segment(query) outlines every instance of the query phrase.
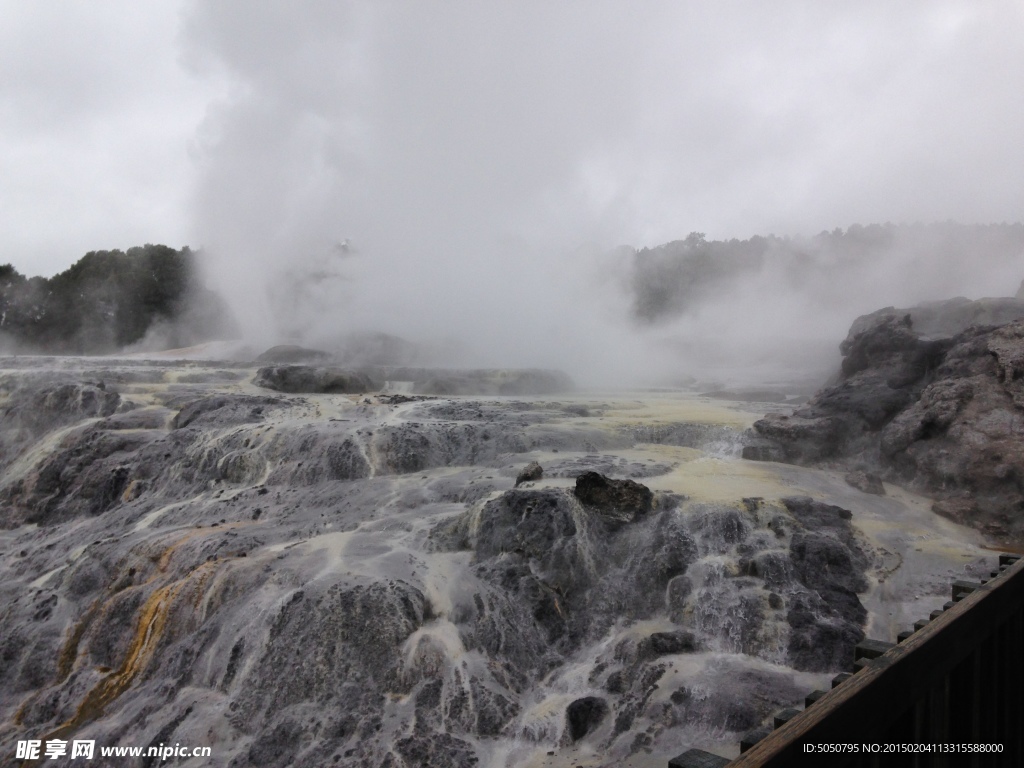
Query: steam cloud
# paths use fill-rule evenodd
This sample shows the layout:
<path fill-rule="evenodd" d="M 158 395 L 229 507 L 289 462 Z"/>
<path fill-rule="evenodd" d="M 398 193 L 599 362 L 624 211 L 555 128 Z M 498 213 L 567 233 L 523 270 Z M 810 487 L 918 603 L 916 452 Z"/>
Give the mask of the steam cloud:
<path fill-rule="evenodd" d="M 930 264 L 923 279 L 894 251 L 891 263 L 844 276 L 843 288 L 797 284 L 786 264 L 743 282 L 703 311 L 650 331 L 630 326 L 624 285 L 629 260 L 616 244 L 655 245 L 700 229 L 711 238 L 810 233 L 856 222 L 936 220 L 997 221 L 1021 217 L 1024 95 L 1009 74 L 1024 66 L 1024 11 L 1012 2 L 877 3 L 809 8 L 805 3 L 590 3 L 307 3 L 302 9 L 235 1 L 194 3 L 184 21 L 185 60 L 195 71 L 231 82 L 230 95 L 211 108 L 196 147 L 201 179 L 196 195 L 197 240 L 210 256 L 209 273 L 254 339 L 327 344 L 351 331 L 380 330 L 422 342 L 449 342 L 449 362 L 489 365 L 550 365 L 602 381 L 685 373 L 707 361 L 705 340 L 713 338 L 719 357 L 739 366 L 751 346 L 813 337 L 834 346 L 854 316 L 881 306 L 929 298 L 1012 294 L 1020 277 L 1005 261 L 969 271 Z"/>

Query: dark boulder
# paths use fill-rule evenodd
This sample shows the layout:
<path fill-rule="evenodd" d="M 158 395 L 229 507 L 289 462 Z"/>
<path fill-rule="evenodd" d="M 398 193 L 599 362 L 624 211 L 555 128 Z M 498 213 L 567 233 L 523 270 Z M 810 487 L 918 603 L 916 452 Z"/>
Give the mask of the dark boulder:
<path fill-rule="evenodd" d="M 0 430 L 17 434 L 23 437 L 38 437 L 51 430 L 91 418 L 112 416 L 122 403 L 119 393 L 107 389 L 104 381 L 48 383 L 41 386 L 31 383 L 16 388 L 0 410 Z"/>
<path fill-rule="evenodd" d="M 814 532 L 802 532 L 793 534 L 790 549 L 790 558 L 797 576 L 804 585 L 818 592 L 832 606 L 842 612 L 844 616 L 860 623 L 866 618 L 866 611 L 857 598 L 855 593 L 865 591 L 868 585 L 864 577 L 862 564 L 858 564 L 859 557 L 840 541 L 825 534 Z"/>
<path fill-rule="evenodd" d="M 869 368 L 876 368 L 882 365 L 900 365 L 908 352 L 913 353 L 918 349 L 918 335 L 913 332 L 911 318 L 908 314 L 903 316 L 889 316 L 881 318 L 879 322 L 865 330 L 848 337 L 840 345 L 840 350 L 844 357 L 841 367 L 842 373 L 847 377 Z"/>
<path fill-rule="evenodd" d="M 789 662 L 797 669 L 823 671 L 843 668 L 852 658 L 854 646 L 865 636 L 862 628 L 868 614 L 857 595 L 868 588 L 865 572 L 868 566 L 868 558 L 858 544 L 851 524 L 852 514 L 843 508 L 815 501 L 807 497 L 790 497 L 782 500 L 800 528 L 792 534 L 789 551 L 790 571 L 804 589 L 791 595 L 788 602 L 787 620 L 791 628 L 788 650 Z"/>
<path fill-rule="evenodd" d="M 597 728 L 609 712 L 608 702 L 599 697 L 590 696 L 573 701 L 566 709 L 566 723 L 572 743 L 578 741 Z"/>
<path fill-rule="evenodd" d="M 822 414 L 809 408 L 801 408 L 789 415 L 778 413 L 769 414 L 754 424 L 754 429 L 758 435 L 774 442 L 777 447 L 777 460 L 803 464 L 809 464 L 832 458 L 841 451 L 842 437 L 845 425 L 841 419 Z M 771 450 L 760 447 L 755 456 L 772 456 Z"/>
<path fill-rule="evenodd" d="M 850 330 L 849 339 L 889 317 L 909 317 L 915 331 L 929 338 L 936 339 L 953 337 L 973 326 L 991 326 L 1007 324 L 1024 318 L 1024 296 L 1019 289 L 1016 297 L 985 298 L 973 300 L 962 297 L 922 303 L 913 307 L 904 309 L 888 307 L 856 319 Z"/>
<path fill-rule="evenodd" d="M 521 427 L 510 424 L 485 425 L 450 423 L 429 421 L 419 422 L 414 421 L 382 426 L 372 432 L 368 453 L 373 459 L 376 472 L 382 474 L 403 474 L 441 466 L 478 465 L 490 461 L 503 454 L 520 453 L 528 450 Z"/>
<path fill-rule="evenodd" d="M 130 499 L 135 493 L 125 494 L 145 463 L 142 455 L 159 440 L 160 433 L 153 431 L 125 431 L 105 432 L 90 424 L 70 431 L 54 449 L 22 477 L 0 489 L 0 527 L 11 528 L 27 522 L 50 526 L 83 515 L 99 515 Z"/>
<path fill-rule="evenodd" d="M 796 669 L 822 672 L 846 669 L 852 661 L 855 645 L 863 639 L 864 633 L 860 626 L 856 623 L 831 614 L 829 605 L 815 593 L 802 593 L 791 598 L 787 619 L 790 626 L 790 635 L 787 648 L 788 662 Z"/>
<path fill-rule="evenodd" d="M 386 685 L 397 685 L 403 665 L 402 643 L 429 617 L 429 602 L 419 589 L 401 580 L 365 581 L 355 583 L 340 582 L 332 585 L 314 585 L 295 591 L 270 620 L 267 638 L 261 648 L 259 659 L 239 675 L 245 683 L 237 700 L 239 716 L 249 719 L 272 715 L 294 705 L 308 702 L 322 707 L 333 700 L 349 681 L 360 678 Z"/>
<path fill-rule="evenodd" d="M 612 525 L 596 508 L 584 506 L 568 488 L 548 488 L 536 490 L 513 489 L 485 503 L 479 511 L 466 513 L 465 534 L 436 528 L 439 545 L 458 545 L 461 536 L 475 551 L 475 574 L 501 594 L 492 598 L 506 605 L 506 613 L 519 612 L 515 627 L 493 633 L 502 647 L 509 648 L 514 637 L 543 636 L 549 649 L 572 653 L 584 639 L 603 635 L 615 622 L 648 618 L 665 609 L 666 591 L 670 582 L 684 573 L 697 556 L 697 546 L 675 509 L 652 512 L 646 520 L 626 528 L 621 517 Z"/>
<path fill-rule="evenodd" d="M 787 511 L 806 528 L 814 530 L 823 528 L 836 529 L 849 532 L 848 521 L 852 520 L 852 512 L 839 506 L 817 501 L 808 496 L 793 496 L 780 499 Z"/>
<path fill-rule="evenodd" d="M 483 560 L 509 552 L 546 562 L 565 547 L 565 540 L 577 536 L 577 526 L 571 497 L 560 489 L 534 491 L 528 490 L 513 490 L 486 504 L 481 512 L 476 540 L 477 560 Z"/>
<path fill-rule="evenodd" d="M 577 478 L 574 493 L 575 497 L 586 507 L 592 510 L 612 528 L 618 527 L 650 512 L 653 506 L 653 493 L 645 486 L 630 480 L 614 480 L 595 472 L 585 472 Z"/>
<path fill-rule="evenodd" d="M 696 639 L 692 632 L 685 630 L 679 630 L 670 632 L 656 632 L 643 639 L 638 645 L 637 652 L 638 658 L 644 660 L 656 658 L 661 656 L 692 652 L 697 649 Z"/>
<path fill-rule="evenodd" d="M 768 550 L 760 552 L 749 558 L 745 558 L 740 561 L 741 572 L 747 575 L 756 577 L 762 580 L 768 588 L 776 588 L 790 584 L 793 578 L 792 564 L 788 555 L 783 550 Z"/>
<path fill-rule="evenodd" d="M 258 370 L 254 382 L 258 386 L 286 393 L 310 393 L 359 394 L 379 390 L 383 382 L 372 380 L 367 373 L 356 371 L 298 365 L 267 366 Z"/>
<path fill-rule="evenodd" d="M 723 656 L 710 661 L 704 671 L 691 676 L 686 685 L 678 688 L 671 693 L 666 704 L 674 710 L 674 720 L 700 727 L 710 723 L 729 731 L 743 731 L 755 727 L 773 713 L 786 706 L 791 706 L 807 693 L 791 675 L 772 667 L 751 668 L 734 656 Z"/>
<path fill-rule="evenodd" d="M 786 461 L 848 470 L 850 483 L 868 493 L 880 493 L 883 479 L 935 496 L 938 510 L 1010 542 L 1024 540 L 1024 493 L 1019 478 L 1024 477 L 1024 445 L 1018 436 L 1024 433 L 1024 319 L 997 325 L 961 327 L 970 320 L 1004 320 L 1024 312 L 1024 303 L 1013 299 L 972 302 L 961 299 L 900 314 L 892 308 L 858 319 L 840 348 L 845 356 L 839 381 L 821 390 L 809 403 L 790 414 L 770 414 L 753 425 L 757 437 L 773 445 Z M 925 336 L 917 322 L 940 338 Z M 971 497 L 973 504 L 960 503 L 965 494 Z"/>
<path fill-rule="evenodd" d="M 516 478 L 515 485 L 517 487 L 525 482 L 529 482 L 536 481 L 542 478 L 543 474 L 543 470 L 541 465 L 535 461 L 528 464 L 523 470 L 519 472 Z"/>
<path fill-rule="evenodd" d="M 789 415 L 771 414 L 754 424 L 755 434 L 778 445 L 785 459 L 799 463 L 812 463 L 841 457 L 863 450 L 875 439 L 875 435 L 899 413 L 915 401 L 952 343 L 948 340 L 935 341 L 923 339 L 911 329 L 910 316 L 886 316 L 842 343 L 841 350 L 844 355 L 839 382 L 818 392 L 808 404 Z"/>

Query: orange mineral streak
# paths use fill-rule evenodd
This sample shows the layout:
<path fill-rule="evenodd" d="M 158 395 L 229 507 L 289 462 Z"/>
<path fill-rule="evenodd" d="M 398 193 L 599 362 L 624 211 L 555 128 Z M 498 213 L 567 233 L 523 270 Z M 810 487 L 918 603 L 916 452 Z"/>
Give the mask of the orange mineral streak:
<path fill-rule="evenodd" d="M 87 693 L 73 716 L 43 738 L 62 738 L 86 723 L 102 715 L 107 705 L 120 696 L 145 669 L 152 658 L 165 629 L 169 612 L 180 592 L 198 575 L 202 577 L 205 572 L 212 570 L 214 562 L 201 565 L 183 578 L 159 588 L 147 599 L 140 612 L 136 629 L 124 661 L 118 669 L 109 673 Z"/>
<path fill-rule="evenodd" d="M 134 634 L 125 658 L 119 668 L 106 674 L 85 696 L 73 716 L 42 738 L 62 738 L 102 715 L 106 707 L 121 695 L 148 666 L 164 633 L 170 611 L 183 591 L 191 585 L 191 608 L 194 612 L 200 605 L 209 581 L 217 565 L 223 562 L 222 558 L 201 563 L 180 579 L 157 588 L 146 601 L 139 612 Z M 79 646 L 89 627 L 106 612 L 114 595 L 121 590 L 114 588 L 106 600 L 94 602 L 72 629 L 63 645 L 58 658 L 56 686 L 62 684 L 71 674 L 79 657 Z M 157 563 L 157 570 L 145 583 L 134 588 L 142 589 L 165 576 L 175 552 L 185 543 L 195 538 L 248 524 L 244 522 L 190 530 L 164 549 L 152 559 Z M 40 694 L 35 694 L 22 705 L 15 716 L 15 723 L 21 724 L 25 711 Z"/>

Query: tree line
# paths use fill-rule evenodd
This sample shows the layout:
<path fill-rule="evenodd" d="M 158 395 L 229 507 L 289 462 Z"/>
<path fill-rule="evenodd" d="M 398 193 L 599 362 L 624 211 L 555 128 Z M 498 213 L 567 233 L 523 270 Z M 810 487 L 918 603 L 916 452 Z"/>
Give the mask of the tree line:
<path fill-rule="evenodd" d="M 1024 228 L 1022 224 L 965 225 L 953 222 L 926 224 L 853 224 L 845 231 L 840 228 L 811 237 L 754 236 L 747 240 L 707 240 L 704 233 L 693 232 L 685 239 L 633 251 L 629 285 L 634 319 L 645 324 L 654 324 L 695 311 L 703 303 L 723 294 L 740 279 L 755 280 L 763 277 L 766 285 L 802 285 L 856 279 L 870 270 L 883 275 L 897 263 L 916 267 L 921 271 L 946 269 L 951 263 L 976 264 L 978 269 L 1015 260 L 1024 264 Z M 1017 289 L 1017 283 L 1006 286 L 1006 295 L 1012 295 Z"/>
<path fill-rule="evenodd" d="M 10 352 L 76 354 L 107 354 L 146 344 L 167 347 L 187 346 L 210 339 L 238 334 L 229 310 L 218 295 L 203 286 L 199 277 L 197 253 L 187 247 L 177 250 L 164 245 L 147 245 L 121 250 L 90 251 L 68 269 L 49 278 L 23 276 L 10 264 L 0 265 L 0 347 Z"/>

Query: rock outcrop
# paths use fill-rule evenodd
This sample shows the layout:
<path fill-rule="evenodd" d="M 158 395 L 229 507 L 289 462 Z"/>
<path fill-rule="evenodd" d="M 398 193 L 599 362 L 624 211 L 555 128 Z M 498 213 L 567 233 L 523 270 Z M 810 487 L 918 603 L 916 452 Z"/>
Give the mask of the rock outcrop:
<path fill-rule="evenodd" d="M 593 509 L 609 525 L 616 526 L 631 522 L 651 510 L 653 502 L 653 494 L 647 487 L 631 480 L 613 480 L 595 472 L 586 472 L 577 477 L 574 494 L 583 505 Z"/>
<path fill-rule="evenodd" d="M 922 333 L 915 323 L 914 312 L 901 314 L 887 309 L 858 319 L 840 348 L 844 356 L 839 381 L 819 391 L 809 403 L 788 415 L 772 414 L 755 423 L 754 431 L 771 445 L 763 453 L 791 462 L 857 470 L 934 495 L 936 511 L 1005 539 L 1021 540 L 1024 536 L 1024 320 L 958 328 L 976 317 L 995 319 L 1019 315 L 1024 303 L 1007 299 L 970 302 L 960 300 L 918 308 L 917 313 L 935 337 Z M 949 329 L 957 332 L 951 336 L 940 335 Z"/>
<path fill-rule="evenodd" d="M 258 386 L 285 393 L 319 393 L 358 394 L 380 390 L 388 385 L 405 387 L 403 391 L 424 395 L 456 396 L 461 395 L 503 395 L 526 396 L 554 394 L 570 391 L 573 387 L 572 381 L 563 372 L 537 369 L 486 369 L 470 370 L 368 366 L 353 368 L 326 367 L 310 365 L 272 365 L 258 370 L 254 383 Z"/>
<path fill-rule="evenodd" d="M 566 711 L 566 720 L 568 728 L 568 732 L 572 742 L 578 741 L 596 728 L 608 713 L 608 706 L 604 699 L 592 696 L 588 696 L 574 701 L 569 705 Z"/>
<path fill-rule="evenodd" d="M 314 393 L 359 394 L 379 390 L 382 385 L 382 381 L 374 381 L 366 372 L 298 365 L 266 366 L 258 370 L 254 383 L 258 386 L 286 393 Z"/>
<path fill-rule="evenodd" d="M 533 482 L 541 479 L 543 475 L 543 468 L 538 462 L 534 461 L 529 463 L 526 467 L 517 474 L 515 482 L 516 487 L 526 482 Z"/>
<path fill-rule="evenodd" d="M 788 628 L 787 646 L 774 649 L 798 669 L 824 670 L 841 668 L 861 638 L 866 612 L 857 595 L 867 589 L 868 558 L 855 537 L 849 511 L 804 497 L 784 498 L 780 507 L 758 501 L 745 513 L 733 507 L 713 505 L 689 507 L 684 515 L 671 503 L 653 503 L 653 494 L 643 485 L 590 473 L 582 488 L 599 488 L 595 498 L 577 489 L 511 490 L 486 504 L 466 528 L 475 531 L 466 544 L 475 550 L 476 572 L 480 580 L 501 588 L 483 602 L 520 618 L 513 633 L 509 627 L 500 633 L 502 653 L 515 668 L 543 670 L 543 655 L 575 652 L 583 642 L 602 636 L 616 620 L 649 618 L 664 610 L 676 621 L 697 627 L 657 632 L 621 643 L 614 654 L 620 665 L 613 688 L 632 685 L 657 658 L 712 647 L 758 655 L 778 641 L 780 625 Z M 493 617 L 489 616 L 477 636 L 491 636 Z"/>
<path fill-rule="evenodd" d="M 938 301 L 925 302 L 910 308 L 903 309 L 888 307 L 857 318 L 852 325 L 847 338 L 848 342 L 861 333 L 871 328 L 886 318 L 910 316 L 911 322 L 916 332 L 927 338 L 950 338 L 973 326 L 988 326 L 1001 325 L 1018 320 L 1024 319 L 1024 295 L 1019 289 L 1016 297 L 1002 297 L 973 300 L 961 297 Z"/>

